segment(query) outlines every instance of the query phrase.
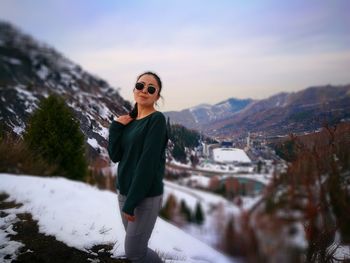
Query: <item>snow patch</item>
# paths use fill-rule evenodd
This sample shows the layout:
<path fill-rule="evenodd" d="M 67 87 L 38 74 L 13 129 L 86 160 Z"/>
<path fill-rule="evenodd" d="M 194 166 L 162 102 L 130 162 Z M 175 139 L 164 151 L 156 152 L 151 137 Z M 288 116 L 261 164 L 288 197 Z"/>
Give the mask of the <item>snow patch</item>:
<path fill-rule="evenodd" d="M 48 235 L 52 235 L 69 246 L 85 251 L 95 245 L 109 243 L 115 244 L 113 250 L 113 257 L 125 256 L 124 247 L 125 232 L 119 212 L 117 195 L 108 190 L 100 190 L 96 187 L 80 182 L 70 180 L 60 177 L 53 177 L 47 178 L 23 175 L 0 174 L 0 192 L 5 192 L 9 194 L 11 199 L 24 205 L 14 210 L 18 212 L 28 212 L 32 214 L 34 220 L 38 220 L 39 231 Z M 189 262 L 194 263 L 205 262 L 230 263 L 231 259 L 176 227 L 160 218 L 158 218 L 149 242 L 149 246 L 163 254 L 169 259 L 178 258 L 178 262 Z"/>
<path fill-rule="evenodd" d="M 99 148 L 99 145 L 96 139 L 94 138 L 88 138 L 88 141 L 87 141 L 92 147 L 96 149 Z"/>
<path fill-rule="evenodd" d="M 49 74 L 49 70 L 45 65 L 41 65 L 39 69 L 40 70 L 36 70 L 38 71 L 36 72 L 39 78 L 43 80 L 45 80 Z"/>

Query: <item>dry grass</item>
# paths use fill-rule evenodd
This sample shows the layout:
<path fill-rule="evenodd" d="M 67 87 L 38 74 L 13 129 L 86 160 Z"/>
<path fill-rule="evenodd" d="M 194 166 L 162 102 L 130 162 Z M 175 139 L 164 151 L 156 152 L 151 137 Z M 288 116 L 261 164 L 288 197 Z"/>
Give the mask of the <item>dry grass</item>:
<path fill-rule="evenodd" d="M 33 154 L 24 143 L 20 138 L 17 138 L 8 136 L 1 139 L 0 144 L 0 172 L 4 173 L 23 174 L 27 174 L 44 176 L 53 175 L 56 169 L 54 165 L 49 164 L 41 158 Z"/>

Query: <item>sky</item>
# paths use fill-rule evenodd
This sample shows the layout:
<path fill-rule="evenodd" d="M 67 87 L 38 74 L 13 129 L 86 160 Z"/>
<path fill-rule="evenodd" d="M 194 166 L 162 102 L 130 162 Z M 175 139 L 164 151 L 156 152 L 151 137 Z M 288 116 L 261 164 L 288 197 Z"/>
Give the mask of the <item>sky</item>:
<path fill-rule="evenodd" d="M 350 84 L 350 17 L 347 12 L 350 8 L 350 0 L 295 0 L 291 1 L 269 0 L 222 0 L 218 1 L 196 0 L 160 1 L 162 0 L 135 1 L 107 0 L 103 1 L 81 0 L 70 1 L 66 0 L 0 0 L 0 19 L 11 22 L 37 39 L 50 45 L 89 72 L 104 79 L 113 87 L 118 89 L 123 97 L 133 103 L 133 94 L 132 90 L 138 75 L 146 71 L 154 71 L 159 75 L 163 82 L 162 97 L 158 110 L 163 111 L 180 110 L 205 103 L 215 104 L 230 98 L 243 98 L 262 99 L 280 92 L 293 92 L 312 86 L 332 84 L 333 85 Z"/>

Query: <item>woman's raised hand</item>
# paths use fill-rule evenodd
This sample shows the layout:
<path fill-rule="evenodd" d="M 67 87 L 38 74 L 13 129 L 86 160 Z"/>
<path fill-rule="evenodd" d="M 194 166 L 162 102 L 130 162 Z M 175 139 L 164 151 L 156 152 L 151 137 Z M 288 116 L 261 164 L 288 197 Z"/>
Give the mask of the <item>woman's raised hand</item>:
<path fill-rule="evenodd" d="M 126 125 L 131 121 L 133 120 L 128 114 L 127 115 L 123 115 L 119 116 L 116 120 L 115 118 L 116 121 L 121 123 L 125 125 Z"/>

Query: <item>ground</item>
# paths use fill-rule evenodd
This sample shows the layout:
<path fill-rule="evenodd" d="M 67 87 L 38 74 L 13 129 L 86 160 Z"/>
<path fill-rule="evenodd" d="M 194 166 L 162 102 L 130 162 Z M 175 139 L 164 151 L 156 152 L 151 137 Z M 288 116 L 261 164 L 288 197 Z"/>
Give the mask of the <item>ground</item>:
<path fill-rule="evenodd" d="M 130 261 L 123 259 L 110 258 L 111 253 L 110 252 L 113 247 L 113 244 L 107 245 L 97 245 L 91 248 L 88 253 L 68 246 L 64 243 L 59 241 L 53 236 L 49 236 L 39 232 L 37 221 L 33 219 L 31 213 L 20 213 L 15 215 L 20 220 L 13 224 L 13 230 L 18 234 L 9 234 L 9 238 L 14 241 L 17 241 L 24 244 L 25 246 L 19 249 L 19 255 L 16 260 L 11 261 L 14 262 L 33 262 L 37 263 L 56 262 L 61 263 L 72 262 L 77 263 L 82 262 L 107 263 L 111 262 L 120 263 L 129 263 Z M 8 214 L 5 209 L 21 207 L 23 204 L 5 201 L 9 196 L 4 193 L 0 193 L 0 217 L 6 217 Z M 13 255 L 7 255 L 3 258 L 10 260 Z"/>

